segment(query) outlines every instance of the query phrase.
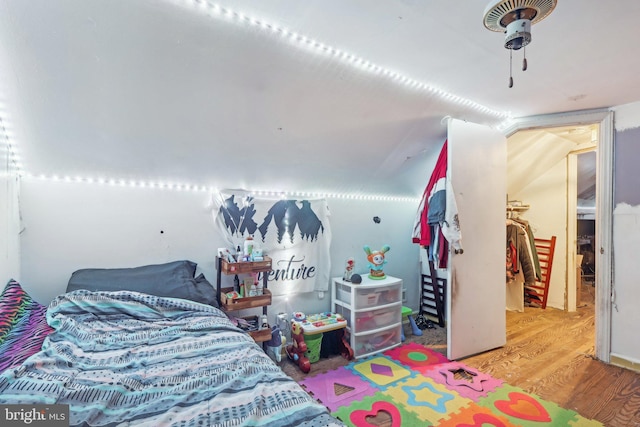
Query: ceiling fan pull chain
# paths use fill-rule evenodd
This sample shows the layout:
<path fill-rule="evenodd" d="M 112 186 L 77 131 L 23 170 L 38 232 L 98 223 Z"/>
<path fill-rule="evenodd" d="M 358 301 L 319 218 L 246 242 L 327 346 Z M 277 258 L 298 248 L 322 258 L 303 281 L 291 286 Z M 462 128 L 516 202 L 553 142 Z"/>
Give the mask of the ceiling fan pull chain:
<path fill-rule="evenodd" d="M 513 87 L 512 68 L 512 51 L 511 49 L 509 50 L 510 54 L 509 73 L 509 86 L 507 87 L 511 88 Z"/>
<path fill-rule="evenodd" d="M 526 71 L 527 69 L 526 49 L 526 47 L 527 46 L 523 47 L 523 58 L 522 71 Z"/>

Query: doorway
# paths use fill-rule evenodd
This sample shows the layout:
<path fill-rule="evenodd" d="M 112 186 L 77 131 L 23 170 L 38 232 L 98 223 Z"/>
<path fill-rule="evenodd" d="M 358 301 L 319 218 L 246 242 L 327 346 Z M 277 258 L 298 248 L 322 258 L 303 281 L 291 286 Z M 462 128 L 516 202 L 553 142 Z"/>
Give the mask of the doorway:
<path fill-rule="evenodd" d="M 540 130 L 564 127 L 568 128 L 573 127 L 596 125 L 598 130 L 597 141 L 596 168 L 596 187 L 594 214 L 599 224 L 595 232 L 595 264 L 597 268 L 595 274 L 595 298 L 596 302 L 595 323 L 595 357 L 608 363 L 610 359 L 612 264 L 612 221 L 613 199 L 613 112 L 608 110 L 591 110 L 586 111 L 529 117 L 516 120 L 505 132 L 508 138 L 522 131 L 529 130 Z M 573 228 L 577 234 L 577 214 L 572 221 L 567 218 L 567 226 Z M 577 168 L 576 156 L 572 155 L 567 166 Z M 575 198 L 569 198 L 569 204 L 573 200 L 577 210 L 577 189 Z M 576 247 L 575 240 L 570 246 L 565 242 L 568 251 Z M 571 275 L 567 275 L 567 282 L 571 282 Z M 570 288 L 566 294 L 570 295 Z"/>
<path fill-rule="evenodd" d="M 524 206 L 528 208 L 510 213 L 522 218 L 536 238 L 549 239 L 554 235 L 557 240 L 547 304 L 551 307 L 572 312 L 576 310 L 580 296 L 580 282 L 582 273 L 578 274 L 582 261 L 590 261 L 590 266 L 595 266 L 595 232 L 584 231 L 585 239 L 590 239 L 591 247 L 578 243 L 578 224 L 587 225 L 577 219 L 583 218 L 595 221 L 596 177 L 596 153 L 599 133 L 598 124 L 586 124 L 577 126 L 567 126 L 521 131 L 511 136 L 507 143 L 507 186 L 510 206 Z"/>
<path fill-rule="evenodd" d="M 577 286 L 576 309 L 591 307 L 595 302 L 595 288 L 596 266 L 595 262 L 596 232 L 598 226 L 595 214 L 596 184 L 596 174 L 597 148 L 592 150 L 577 153 L 577 222 L 576 226 L 577 234 L 576 241 L 578 282 Z"/>
<path fill-rule="evenodd" d="M 470 147 L 481 151 L 473 156 L 477 166 L 477 159 L 499 160 L 502 164 L 483 164 L 484 168 L 496 175 L 503 174 L 502 179 L 480 188 L 462 189 L 453 178 L 459 175 L 452 173 L 452 183 L 455 190 L 459 213 L 463 212 L 468 195 L 484 194 L 492 196 L 489 204 L 486 199 L 473 201 L 473 206 L 485 206 L 481 222 L 471 216 L 474 220 L 470 227 L 476 226 L 487 235 L 482 237 L 483 244 L 468 253 L 469 239 L 465 245 L 465 255 L 452 257 L 447 284 L 447 356 L 451 359 L 461 358 L 475 353 L 462 346 L 486 342 L 477 336 L 477 324 L 467 319 L 486 318 L 487 313 L 504 313 L 505 294 L 503 286 L 498 290 L 494 287 L 486 294 L 492 296 L 486 303 L 500 303 L 489 307 L 478 297 L 478 284 L 494 284 L 504 280 L 504 254 L 500 263 L 489 262 L 496 270 L 488 280 L 478 280 L 477 271 L 488 272 L 487 263 L 480 268 L 473 271 L 474 277 L 462 276 L 455 261 L 469 258 L 468 254 L 504 253 L 504 220 L 506 185 L 506 141 L 494 151 L 478 143 L 484 139 L 473 134 L 457 136 L 466 151 Z M 529 117 L 515 120 L 512 125 L 502 131 L 502 135 L 508 138 L 519 132 L 525 131 L 598 124 L 598 138 L 596 196 L 595 209 L 599 224 L 596 234 L 596 263 L 598 267 L 596 273 L 595 356 L 606 363 L 610 362 L 612 239 L 613 181 L 613 112 L 606 110 L 588 111 Z M 576 229 L 576 198 L 568 198 L 567 188 L 577 188 L 566 185 L 567 168 L 576 166 L 575 155 L 571 155 L 562 165 L 563 181 L 552 184 L 562 188 L 558 209 L 548 208 L 548 199 L 544 198 L 531 206 L 540 206 L 552 215 L 562 215 L 568 227 Z M 485 323 L 493 326 L 480 328 L 483 332 L 495 330 L 496 336 L 505 334 L 505 317 L 497 318 Z M 448 133 L 450 146 L 455 139 L 452 123 L 469 131 L 460 121 L 449 120 Z M 555 234 L 562 237 L 564 248 L 568 248 L 566 227 L 561 227 Z M 501 235 L 501 240 L 495 242 L 495 250 L 486 246 L 489 239 Z M 574 281 L 568 292 L 576 293 L 574 269 L 574 275 L 566 275 L 567 281 Z M 533 170 L 544 167 L 543 162 L 535 162 L 530 166 Z M 450 151 L 450 158 L 469 158 L 468 152 L 466 156 L 459 156 Z M 567 159 L 568 151 L 563 152 L 560 159 Z M 463 351 L 457 357 L 450 355 L 458 352 L 462 347 Z M 569 212 L 573 212 L 573 221 L 568 221 Z M 553 145 L 549 148 L 552 152 L 560 148 Z M 478 177 L 474 182 L 482 183 L 484 178 Z M 565 293 L 563 288 L 560 293 L 563 302 Z M 572 201 L 574 208 L 569 210 L 568 204 Z M 478 347 L 475 352 L 481 352 L 486 350 Z M 538 158 L 529 154 L 522 154 L 526 157 Z M 460 262 L 461 269 L 469 265 Z M 570 246 L 575 248 L 575 237 Z M 575 258 L 569 260 L 575 267 Z M 467 290 L 476 293 L 468 296 Z M 472 171 L 481 169 L 473 166 Z M 496 191 L 486 191 L 489 187 Z M 499 193 L 500 198 L 492 198 Z"/>

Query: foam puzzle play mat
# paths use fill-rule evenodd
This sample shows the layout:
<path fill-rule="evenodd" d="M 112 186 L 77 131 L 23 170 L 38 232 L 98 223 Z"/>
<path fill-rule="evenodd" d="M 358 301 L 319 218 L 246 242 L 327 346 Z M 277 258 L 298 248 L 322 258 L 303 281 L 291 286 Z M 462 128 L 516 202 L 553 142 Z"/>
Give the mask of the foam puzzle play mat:
<path fill-rule="evenodd" d="M 481 372 L 460 362 L 450 361 L 441 354 L 415 343 L 409 343 L 368 358 L 355 361 L 346 366 L 305 378 L 300 383 L 313 397 L 329 408 L 333 415 L 349 426 L 375 426 L 386 425 L 396 427 L 419 426 L 462 427 L 474 426 L 491 427 L 524 426 L 571 426 L 580 427 L 603 426 L 600 422 L 582 417 L 577 412 L 566 409 Z"/>

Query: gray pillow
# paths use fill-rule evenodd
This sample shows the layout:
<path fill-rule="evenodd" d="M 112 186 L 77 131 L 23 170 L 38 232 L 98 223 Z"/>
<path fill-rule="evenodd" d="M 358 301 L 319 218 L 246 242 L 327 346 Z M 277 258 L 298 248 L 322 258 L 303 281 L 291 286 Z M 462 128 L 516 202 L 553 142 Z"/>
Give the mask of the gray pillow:
<path fill-rule="evenodd" d="M 204 297 L 202 302 L 209 305 L 219 308 L 217 300 L 217 293 L 216 289 L 205 277 L 203 273 L 200 273 L 195 279 L 197 289 Z"/>
<path fill-rule="evenodd" d="M 149 265 L 131 268 L 101 269 L 83 269 L 75 271 L 68 282 L 67 292 L 83 289 L 94 291 L 115 291 L 126 290 L 139 292 L 157 296 L 179 298 L 207 304 L 217 306 L 215 293 L 210 283 L 203 276 L 198 281 L 194 276 L 197 264 L 193 262 L 185 260 L 156 265 Z"/>

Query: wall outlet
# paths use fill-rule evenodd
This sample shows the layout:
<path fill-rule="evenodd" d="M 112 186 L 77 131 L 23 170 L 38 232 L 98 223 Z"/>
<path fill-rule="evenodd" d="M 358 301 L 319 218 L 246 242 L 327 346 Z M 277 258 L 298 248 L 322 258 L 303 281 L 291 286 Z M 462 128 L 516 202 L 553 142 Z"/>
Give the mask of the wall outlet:
<path fill-rule="evenodd" d="M 406 288 L 402 288 L 402 302 L 407 302 L 406 292 Z"/>

